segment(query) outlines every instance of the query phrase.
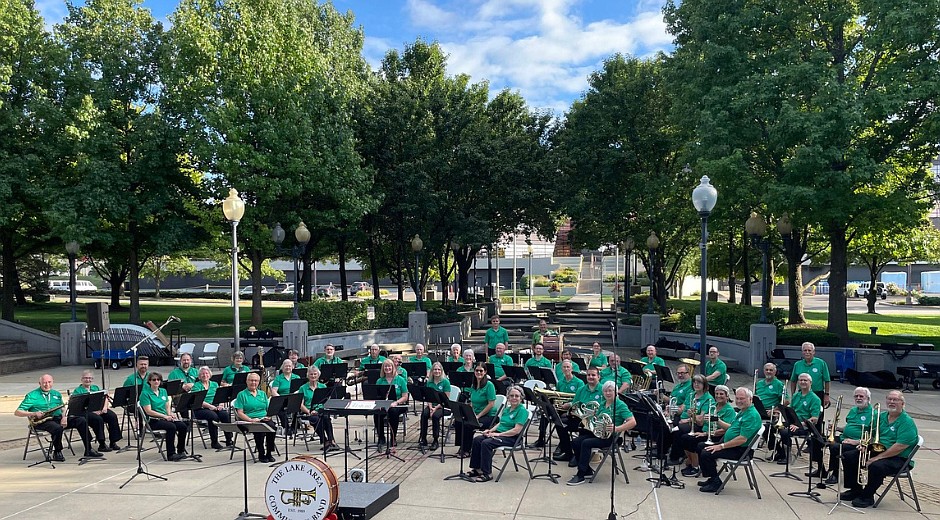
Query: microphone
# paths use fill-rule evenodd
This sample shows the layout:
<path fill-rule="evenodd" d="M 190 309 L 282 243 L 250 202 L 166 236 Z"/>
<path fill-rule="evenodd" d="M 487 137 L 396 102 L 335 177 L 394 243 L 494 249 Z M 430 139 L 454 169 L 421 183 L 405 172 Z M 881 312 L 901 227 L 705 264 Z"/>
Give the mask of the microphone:
<path fill-rule="evenodd" d="M 173 322 L 177 322 L 177 323 L 181 322 L 181 319 L 175 316 L 169 316 L 168 321 Z"/>

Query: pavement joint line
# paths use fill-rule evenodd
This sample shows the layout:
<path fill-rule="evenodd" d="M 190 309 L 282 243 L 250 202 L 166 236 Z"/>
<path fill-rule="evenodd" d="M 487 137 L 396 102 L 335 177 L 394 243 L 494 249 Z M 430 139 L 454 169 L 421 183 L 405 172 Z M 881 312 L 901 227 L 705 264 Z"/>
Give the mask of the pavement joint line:
<path fill-rule="evenodd" d="M 29 511 L 69 496 L 87 488 L 93 486 L 100 484 L 111 479 L 127 473 L 130 471 L 136 471 L 136 467 L 132 468 L 126 469 L 108 477 L 103 478 L 96 482 L 86 484 L 71 491 L 45 501 L 33 505 L 27 508 L 1 518 L 0 520 L 5 520 L 16 517 Z"/>

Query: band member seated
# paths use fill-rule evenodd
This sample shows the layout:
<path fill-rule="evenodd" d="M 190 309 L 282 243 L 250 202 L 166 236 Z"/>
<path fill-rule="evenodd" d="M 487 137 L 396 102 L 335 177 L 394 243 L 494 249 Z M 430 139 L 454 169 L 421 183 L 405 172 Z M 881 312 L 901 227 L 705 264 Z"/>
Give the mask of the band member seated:
<path fill-rule="evenodd" d="M 552 361 L 545 357 L 544 356 L 544 347 L 540 342 L 532 346 L 533 356 L 524 362 L 524 367 L 531 377 L 532 373 L 529 369 L 536 367 L 552 369 Z"/>
<path fill-rule="evenodd" d="M 796 413 L 799 423 L 790 425 L 780 430 L 780 442 L 777 448 L 774 460 L 781 464 L 786 464 L 793 436 L 807 435 L 810 431 L 803 426 L 808 421 L 816 424 L 822 407 L 821 401 L 817 395 L 811 391 L 812 378 L 808 373 L 799 375 L 798 384 L 799 391 L 792 396 L 790 405 Z M 815 463 L 815 469 L 812 476 L 816 477 L 821 474 L 822 456 L 822 447 L 811 435 L 809 439 L 811 461 Z"/>
<path fill-rule="evenodd" d="M 585 384 L 581 379 L 573 375 L 573 369 L 571 360 L 565 360 L 560 363 L 562 370 L 562 375 L 556 387 L 559 392 L 575 394 Z M 537 441 L 528 447 L 535 449 L 539 449 L 545 446 L 547 430 L 550 420 L 546 417 L 539 421 L 539 433 Z M 560 408 L 561 411 L 566 411 L 570 409 L 570 403 L 564 403 Z M 559 431 L 558 435 L 568 437 L 568 431 Z M 563 418 L 569 417 L 566 414 Z"/>
<path fill-rule="evenodd" d="M 683 406 L 687 400 L 688 396 L 693 393 L 692 382 L 690 377 L 691 373 L 691 369 L 689 365 L 683 363 L 678 365 L 675 372 L 677 381 L 668 395 L 670 399 L 674 398 L 678 409 L 670 412 L 677 414 L 681 411 Z"/>
<path fill-rule="evenodd" d="M 507 391 L 507 405 L 501 414 L 497 423 L 483 431 L 482 434 L 473 439 L 470 455 L 470 465 L 471 470 L 468 475 L 477 482 L 484 482 L 492 480 L 492 461 L 495 450 L 501 446 L 514 446 L 517 436 L 521 433 L 529 415 L 528 410 L 522 405 L 523 391 L 518 386 L 512 386 Z"/>
<path fill-rule="evenodd" d="M 454 362 L 459 363 L 463 362 L 462 352 L 461 349 L 461 345 L 457 343 L 453 343 L 450 348 L 450 352 L 446 358 L 445 362 Z"/>
<path fill-rule="evenodd" d="M 599 405 L 603 400 L 603 396 L 602 389 L 599 383 L 599 372 L 597 367 L 588 367 L 586 372 L 587 374 L 587 383 L 577 389 L 571 402 L 561 408 L 568 410 L 582 403 L 594 402 Z M 570 461 L 573 456 L 571 441 L 569 432 L 578 430 L 581 425 L 581 421 L 578 417 L 572 416 L 566 416 L 567 429 L 555 432 L 559 434 L 559 442 L 557 450 L 553 456 L 554 460 L 561 461 Z"/>
<path fill-rule="evenodd" d="M 331 420 L 329 416 L 322 413 L 323 409 L 323 404 L 313 404 L 314 391 L 319 388 L 327 388 L 324 384 L 319 382 L 320 372 L 316 366 L 312 366 L 307 371 L 307 382 L 300 387 L 299 392 L 304 395 L 301 405 L 301 418 L 309 422 L 312 426 L 325 450 L 330 451 L 335 451 L 340 449 L 335 442 Z"/>
<path fill-rule="evenodd" d="M 302 369 L 307 367 L 299 361 L 299 352 L 294 349 L 289 349 L 287 354 L 287 358 L 293 363 L 293 369 Z"/>
<path fill-rule="evenodd" d="M 655 346 L 651 344 L 646 347 L 645 351 L 646 355 L 639 360 L 644 364 L 644 371 L 655 373 L 655 365 L 666 366 L 665 361 L 661 358 L 657 356 L 657 350 Z"/>
<path fill-rule="evenodd" d="M 246 379 L 247 388 L 238 393 L 234 403 L 235 414 L 238 421 L 266 424 L 273 429 L 269 432 L 254 433 L 254 439 L 258 455 L 257 462 L 266 463 L 275 461 L 272 454 L 275 448 L 275 435 L 273 418 L 266 416 L 269 400 L 267 395 L 259 389 L 261 378 L 257 373 L 250 373 Z"/>
<path fill-rule="evenodd" d="M 472 384 L 469 390 L 469 401 L 474 413 L 482 428 L 486 429 L 490 427 L 495 419 L 496 414 L 495 403 L 496 394 L 495 385 L 487 378 L 485 366 L 481 362 L 473 370 L 474 376 Z M 457 429 L 456 442 L 459 447 L 458 456 L 462 458 L 469 456 L 473 439 L 473 427 L 466 426 Z M 472 356 L 472 351 L 468 350 Z"/>
<path fill-rule="evenodd" d="M 169 373 L 167 377 L 168 381 L 179 380 L 183 381 L 182 390 L 188 393 L 198 379 L 198 370 L 192 366 L 192 355 L 189 353 L 183 353 L 180 357 L 180 364 Z"/>
<path fill-rule="evenodd" d="M 122 386 L 137 386 L 142 387 L 147 386 L 149 367 L 149 357 L 145 356 L 139 356 L 137 360 L 135 372 L 129 375 L 124 381 Z"/>
<path fill-rule="evenodd" d="M 440 404 L 433 405 L 426 402 L 422 410 L 420 421 L 420 437 L 419 444 L 422 446 L 427 446 L 427 435 L 429 418 L 432 424 L 432 434 L 433 440 L 429 448 L 432 452 L 440 447 L 438 440 L 440 436 L 441 422 L 444 412 L 444 405 Z M 430 371 L 430 376 L 426 382 L 426 386 L 446 394 L 450 392 L 451 385 L 448 379 L 444 375 L 443 367 L 440 362 L 435 362 Z"/>
<path fill-rule="evenodd" d="M 600 370 L 607 368 L 609 362 L 607 356 L 602 352 L 601 345 L 597 342 L 592 343 L 592 350 L 591 359 L 589 365 L 590 366 L 596 367 Z"/>
<path fill-rule="evenodd" d="M 772 363 L 766 363 L 763 367 L 763 372 L 764 378 L 757 381 L 755 395 L 761 402 L 764 408 L 768 413 L 781 404 L 784 387 L 784 382 L 776 377 L 777 371 L 776 365 Z M 761 418 L 764 420 L 770 420 L 769 416 Z"/>
<path fill-rule="evenodd" d="M 887 449 L 879 454 L 870 451 L 867 468 L 867 482 L 863 487 L 858 480 L 860 447 L 844 455 L 844 484 L 848 489 L 839 496 L 843 500 L 852 500 L 852 506 L 859 508 L 871 507 L 874 503 L 874 494 L 883 484 L 886 478 L 898 472 L 918 441 L 918 430 L 913 420 L 904 409 L 905 399 L 902 391 L 892 390 L 886 396 L 886 411 L 881 412 L 875 421 L 877 425 L 879 442 Z M 914 461 L 909 464 L 913 467 Z"/>
<path fill-rule="evenodd" d="M 324 348 L 324 355 L 316 360 L 312 365 L 322 370 L 322 366 L 325 364 L 334 364 L 343 363 L 343 360 L 336 356 L 336 351 L 335 346 L 331 344 L 327 344 Z"/>
<path fill-rule="evenodd" d="M 829 444 L 829 469 L 826 484 L 834 485 L 838 483 L 839 473 L 840 453 L 843 457 L 852 451 L 857 451 L 863 431 L 871 431 L 871 427 L 874 422 L 874 412 L 870 401 L 871 397 L 870 390 L 864 387 L 856 387 L 853 393 L 854 402 L 855 406 L 848 411 L 845 418 L 846 423 L 841 433 L 835 436 L 835 442 Z"/>
<path fill-rule="evenodd" d="M 122 432 L 117 415 L 109 407 L 109 398 L 107 397 L 101 410 L 88 412 L 85 417 L 89 428 L 94 433 L 98 443 L 98 452 L 104 452 L 116 451 L 120 449 L 117 443 L 122 439 Z M 101 391 L 100 387 L 94 384 L 94 373 L 90 370 L 84 370 L 81 377 L 81 384 L 74 389 L 72 393 L 78 395 Z M 106 444 L 104 429 L 105 424 L 108 428 L 108 436 L 111 445 Z"/>
<path fill-rule="evenodd" d="M 591 457 L 593 448 L 602 449 L 609 447 L 615 438 L 615 434 L 625 433 L 635 427 L 636 420 L 626 404 L 617 397 L 616 384 L 611 380 L 602 385 L 604 399 L 594 417 L 599 417 L 606 414 L 611 420 L 611 425 L 607 431 L 609 435 L 603 439 L 595 436 L 594 432 L 582 430 L 579 436 L 572 442 L 574 454 L 574 458 L 568 462 L 569 467 L 578 467 L 577 473 L 568 481 L 568 485 L 574 486 L 585 482 L 587 477 L 593 476 L 593 471 L 590 466 Z"/>
<path fill-rule="evenodd" d="M 49 433 L 51 437 L 52 461 L 61 462 L 65 460 L 62 450 L 62 436 L 65 429 L 73 428 L 78 430 L 85 450 L 84 457 L 97 458 L 102 455 L 91 447 L 91 439 L 85 417 L 81 416 L 68 416 L 62 412 L 62 408 L 65 403 L 61 393 L 53 389 L 54 380 L 50 374 L 43 374 L 39 380 L 39 387 L 26 394 L 23 400 L 14 412 L 15 416 L 28 418 L 34 422 L 34 428 Z M 60 408 L 54 412 L 46 413 L 56 408 Z"/>
<path fill-rule="evenodd" d="M 575 373 L 580 372 L 580 368 L 572 361 L 572 352 L 569 350 L 562 350 L 561 357 L 559 362 L 555 364 L 555 373 L 557 381 L 561 381 L 563 377 L 563 370 L 562 363 L 567 360 L 572 363 L 572 368 Z"/>
<path fill-rule="evenodd" d="M 358 375 L 364 375 L 366 370 L 365 365 L 370 364 L 382 364 L 387 358 L 381 355 L 380 347 L 376 344 L 372 344 L 369 348 L 369 352 L 368 355 L 360 360 L 360 370 L 358 371 Z"/>
<path fill-rule="evenodd" d="M 250 368 L 244 364 L 245 357 L 243 351 L 235 351 L 232 356 L 232 364 L 224 368 L 222 374 L 222 381 L 221 386 L 231 386 L 234 382 L 234 378 L 236 373 L 250 372 Z"/>
<path fill-rule="evenodd" d="M 621 359 L 619 355 L 615 353 L 609 357 L 610 363 L 608 367 L 600 371 L 599 375 L 602 386 L 607 381 L 613 381 L 617 387 L 617 392 L 620 394 L 626 393 L 629 389 L 632 383 L 632 376 L 627 369 L 621 366 Z"/>
<path fill-rule="evenodd" d="M 739 459 L 758 432 L 762 424 L 759 414 L 753 406 L 753 394 L 751 390 L 745 387 L 739 387 L 735 393 L 735 405 L 739 410 L 722 438 L 721 443 L 709 445 L 703 442 L 699 444 L 698 453 L 702 476 L 707 478 L 699 482 L 701 492 L 715 493 L 721 485 L 721 481 L 718 477 L 717 462 L 718 458 L 735 460 Z"/>
<path fill-rule="evenodd" d="M 708 359 L 705 363 L 702 372 L 705 376 L 711 386 L 724 385 L 728 380 L 726 363 L 719 359 L 719 351 L 717 347 L 712 346 L 708 348 Z"/>
<path fill-rule="evenodd" d="M 701 426 L 704 422 L 704 416 L 714 399 L 707 391 L 708 385 L 704 375 L 696 373 L 692 380 L 692 392 L 687 396 L 686 400 L 679 408 L 679 418 L 671 435 L 668 439 L 663 439 L 663 450 L 668 449 L 669 457 L 667 462 L 671 465 L 679 465 L 685 457 L 688 464 L 684 471 L 691 471 L 692 466 L 687 453 L 683 449 L 684 445 L 682 441 L 682 437 L 696 431 L 701 431 Z M 660 440 L 655 437 L 656 442 L 660 445 Z M 659 430 L 654 429 L 654 434 Z"/>
<path fill-rule="evenodd" d="M 432 367 L 432 360 L 426 354 L 426 347 L 422 344 L 418 343 L 415 347 L 415 354 L 407 359 L 409 363 L 416 363 L 420 362 L 425 364 L 427 373 L 430 374 Z"/>
<path fill-rule="evenodd" d="M 195 411 L 194 415 L 197 420 L 206 421 L 208 430 L 210 435 L 211 447 L 217 450 L 223 449 L 223 446 L 219 443 L 217 422 L 227 423 L 231 422 L 229 411 L 213 404 L 212 403 L 219 386 L 219 384 L 211 380 L 212 372 L 210 368 L 203 366 L 198 369 L 198 380 L 192 387 L 191 392 L 197 392 L 205 390 L 207 392 L 201 408 Z M 232 437 L 230 432 L 225 432 L 224 435 L 226 447 L 232 447 Z"/>
<path fill-rule="evenodd" d="M 505 373 L 503 366 L 513 366 L 513 359 L 506 353 L 506 345 L 502 343 L 498 343 L 495 348 L 495 354 L 490 355 L 488 361 L 494 365 L 494 372 L 496 379 L 497 391 L 500 393 L 514 383 Z"/>
<path fill-rule="evenodd" d="M 407 370 L 402 365 L 402 354 L 398 353 L 394 353 L 389 356 L 389 358 L 394 364 L 397 375 L 402 377 L 408 382 L 414 382 L 410 377 Z"/>
<path fill-rule="evenodd" d="M 281 364 L 280 372 L 274 379 L 269 387 L 271 396 L 288 395 L 290 394 L 291 381 L 299 379 L 298 375 L 293 373 L 294 363 L 289 359 L 284 359 Z M 294 429 L 293 424 L 288 421 L 287 413 L 283 411 L 278 414 L 279 424 L 285 430 L 287 437 L 294 436 Z"/>
<path fill-rule="evenodd" d="M 468 348 L 464 351 L 462 359 L 463 365 L 457 368 L 457 372 L 466 372 L 473 373 L 475 364 L 476 364 L 474 351 Z M 469 395 L 470 391 L 470 387 L 460 389 L 467 394 L 461 397 L 461 402 L 465 402 Z"/>
<path fill-rule="evenodd" d="M 697 477 L 700 473 L 697 449 L 700 442 L 706 441 L 719 442 L 735 417 L 735 410 L 729 402 L 730 389 L 724 385 L 715 386 L 714 405 L 714 415 L 709 417 L 710 402 L 708 408 L 702 409 L 702 413 L 696 421 L 698 431 L 693 432 L 683 436 L 680 441 L 687 457 L 686 467 L 681 472 L 684 477 Z"/>
<path fill-rule="evenodd" d="M 390 446 L 394 449 L 397 444 L 397 429 L 402 414 L 408 412 L 395 407 L 407 404 L 409 397 L 406 379 L 398 374 L 394 363 L 390 358 L 382 362 L 382 372 L 376 384 L 390 386 L 387 399 L 393 401 L 387 413 L 390 437 Z M 382 424 L 383 416 L 377 413 L 374 417 L 374 424 L 378 439 L 377 443 L 380 451 L 385 449 L 386 441 L 385 431 Z"/>
<path fill-rule="evenodd" d="M 169 461 L 179 461 L 187 455 L 185 448 L 188 429 L 187 424 L 176 419 L 176 417 L 169 413 L 171 402 L 166 390 L 160 387 L 164 377 L 158 372 L 151 372 L 148 377 L 148 385 L 142 389 L 139 403 L 152 430 L 162 430 L 166 432 L 165 442 L 166 454 Z"/>

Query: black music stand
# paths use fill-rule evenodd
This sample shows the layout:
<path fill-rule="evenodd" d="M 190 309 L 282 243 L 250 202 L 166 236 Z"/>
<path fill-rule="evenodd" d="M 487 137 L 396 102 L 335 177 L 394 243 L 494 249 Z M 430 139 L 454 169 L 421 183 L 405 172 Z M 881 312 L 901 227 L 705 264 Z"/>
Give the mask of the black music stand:
<path fill-rule="evenodd" d="M 417 362 L 408 362 L 402 363 L 402 366 L 413 380 L 417 381 L 419 379 L 425 380 L 428 375 L 427 365 L 422 361 Z"/>
<path fill-rule="evenodd" d="M 547 431 L 547 443 L 542 452 L 542 456 L 532 460 L 533 464 L 543 461 L 547 463 L 547 469 L 546 473 L 533 475 L 531 479 L 546 478 L 558 485 L 561 475 L 552 472 L 552 465 L 556 464 L 552 457 L 552 440 L 554 436 L 554 432 L 558 431 L 560 435 L 568 435 L 566 428 L 554 405 L 547 399 L 532 392 L 533 400 L 537 407 L 541 415 L 541 420 L 545 420 L 549 421 L 549 428 Z M 525 388 L 524 391 L 529 389 Z"/>
<path fill-rule="evenodd" d="M 661 408 L 650 396 L 644 393 L 637 393 L 638 397 L 643 404 L 650 410 L 648 417 L 648 430 L 647 453 L 646 455 L 648 464 L 652 464 L 652 439 L 656 438 L 663 439 L 670 434 L 671 429 Z M 665 472 L 666 461 L 668 456 L 667 451 L 661 448 L 657 449 L 658 455 L 657 459 L 659 463 L 659 474 L 655 477 L 650 477 L 645 480 L 653 483 L 656 488 L 663 486 L 669 487 L 684 488 L 684 484 L 673 476 L 673 478 L 666 477 Z M 659 437 L 654 437 L 654 428 L 658 428 L 660 433 Z M 612 461 L 616 466 L 616 461 Z"/>
<path fill-rule="evenodd" d="M 270 433 L 274 431 L 272 427 L 262 422 L 256 423 L 241 422 L 231 423 L 223 423 L 219 422 L 218 426 L 220 430 L 236 435 L 243 432 L 246 445 L 243 449 L 243 480 L 244 502 L 244 508 L 235 519 L 238 520 L 249 518 L 259 518 L 266 519 L 267 515 L 258 514 L 249 512 L 248 505 L 248 484 L 247 467 L 248 433 Z"/>
<path fill-rule="evenodd" d="M 813 490 L 813 467 L 812 446 L 809 458 L 809 473 L 807 483 L 807 490 L 804 492 L 794 492 L 788 493 L 789 496 L 798 497 L 804 497 L 813 500 L 818 503 L 822 503 L 820 498 L 820 493 Z M 810 433 L 807 442 L 812 443 L 818 443 L 821 445 L 825 443 L 825 439 L 813 423 L 809 419 L 803 423 L 804 428 Z M 825 485 L 821 478 L 823 490 Z M 792 448 L 792 440 L 791 445 Z"/>
<path fill-rule="evenodd" d="M 216 382 L 217 384 L 221 385 L 222 383 L 222 374 L 220 373 L 218 374 L 212 374 L 210 377 L 210 381 Z"/>
<path fill-rule="evenodd" d="M 208 391 L 203 389 L 202 391 L 183 393 L 180 398 L 177 404 L 177 410 L 185 410 L 189 411 L 189 417 L 188 421 L 190 426 L 189 438 L 190 436 L 190 453 L 183 458 L 193 459 L 198 462 L 202 462 L 202 456 L 195 454 L 194 445 L 195 419 L 195 411 L 201 409 Z"/>
<path fill-rule="evenodd" d="M 137 417 L 137 413 L 130 414 L 129 406 L 136 410 L 136 405 L 138 398 L 138 391 L 136 386 L 131 386 L 117 387 L 111 404 L 113 408 L 121 407 L 125 409 L 122 418 L 122 424 L 126 424 L 126 427 L 122 428 L 126 441 L 126 446 L 118 451 L 118 453 L 130 450 L 131 427 L 137 429 L 137 425 L 133 425 L 126 419 L 130 415 L 136 423 Z"/>
<path fill-rule="evenodd" d="M 451 410 L 454 415 L 454 421 L 460 428 L 471 427 L 475 430 L 479 430 L 482 426 L 472 408 L 469 404 L 451 401 L 450 406 Z M 457 480 L 471 481 L 471 479 L 464 471 L 464 457 L 460 457 L 460 473 L 444 477 L 444 481 Z"/>
<path fill-rule="evenodd" d="M 346 423 L 346 427 L 344 433 L 344 447 L 343 451 L 344 457 L 344 467 L 349 468 L 348 455 L 352 454 L 357 460 L 363 460 L 355 452 L 360 450 L 354 450 L 349 447 L 350 443 L 349 432 L 349 415 L 351 415 L 349 408 L 352 401 L 344 399 L 328 399 L 324 405 L 324 411 L 330 411 L 341 414 L 344 418 Z M 367 433 L 368 429 L 366 429 L 366 434 L 365 438 L 366 446 L 366 451 L 368 454 L 368 438 Z M 366 481 L 368 474 L 368 458 L 366 461 Z M 348 469 L 346 472 L 345 479 L 348 483 Z"/>
<path fill-rule="evenodd" d="M 437 391 L 433 388 L 428 387 L 420 384 L 408 384 L 407 387 L 412 403 L 417 403 L 417 402 L 433 404 L 434 405 L 440 404 L 440 400 L 437 396 Z M 413 450 L 420 451 L 422 455 L 426 455 L 426 445 L 424 445 L 419 442 L 417 447 L 408 447 L 407 450 Z M 419 363 L 423 366 L 425 364 Z M 423 412 L 423 405 L 422 407 L 422 414 Z"/>
<path fill-rule="evenodd" d="M 781 477 L 791 479 L 798 481 L 802 481 L 802 478 L 797 475 L 793 474 L 789 471 L 790 461 L 790 451 L 793 447 L 793 440 L 791 435 L 791 442 L 786 455 L 785 471 L 770 474 L 769 477 Z M 785 420 L 785 428 L 787 428 L 793 424 L 799 425 L 800 421 L 793 408 L 789 406 L 785 406 L 781 404 L 780 407 L 780 413 L 782 413 Z"/>
<path fill-rule="evenodd" d="M 163 380 L 160 387 L 166 390 L 169 397 L 173 397 L 182 393 L 183 392 L 182 388 L 183 384 L 183 380 Z"/>
<path fill-rule="evenodd" d="M 324 387 L 326 388 L 315 388 L 311 400 L 310 412 L 320 405 L 321 408 L 318 414 L 319 419 L 314 431 L 319 436 L 318 429 L 321 433 L 324 428 L 321 418 L 327 415 L 323 410 L 322 406 L 334 395 L 334 388 Z M 327 450 L 327 446 L 325 442 L 322 445 L 324 461 L 330 455 Z M 295 434 L 295 445 L 296 443 L 296 432 Z M 296 419 L 297 415 L 294 416 Z"/>
<path fill-rule="evenodd" d="M 297 375 L 300 380 L 305 383 L 307 379 L 307 369 L 306 367 L 302 368 L 297 368 L 295 367 L 292 372 L 292 374 Z"/>
<path fill-rule="evenodd" d="M 455 371 L 448 374 L 448 378 L 452 386 L 456 386 L 462 390 L 471 387 L 473 382 L 473 372 L 459 372 Z"/>
<path fill-rule="evenodd" d="M 346 362 L 339 363 L 325 363 L 320 366 L 320 381 L 326 383 L 341 380 L 345 381 L 348 371 L 348 366 Z"/>
<path fill-rule="evenodd" d="M 510 365 L 504 365 L 503 369 L 505 373 L 514 383 L 518 384 L 528 379 L 524 366 Z"/>
<path fill-rule="evenodd" d="M 390 425 L 388 419 L 388 412 L 395 400 L 390 398 L 394 385 L 362 384 L 364 401 L 375 401 L 375 405 L 374 410 L 383 416 L 382 427 L 385 434 L 384 436 L 386 440 L 385 451 L 370 455 L 366 449 L 366 459 L 377 456 L 392 457 L 402 462 L 405 460 L 391 452 L 391 432 L 389 431 Z"/>
<path fill-rule="evenodd" d="M 450 410 L 450 401 L 449 396 L 447 393 L 428 388 L 429 390 L 433 390 L 436 395 L 437 400 L 436 404 L 440 404 L 443 408 L 446 411 Z M 456 457 L 456 455 L 445 455 L 444 449 L 445 441 L 444 443 L 443 420 L 443 415 L 442 417 L 441 434 L 442 438 L 439 444 L 440 451 L 439 455 L 430 455 L 433 456 L 439 456 L 441 463 L 444 463 L 445 458 L 452 457 Z"/>
<path fill-rule="evenodd" d="M 836 491 L 836 501 L 831 510 L 829 511 L 828 515 L 830 515 L 841 505 L 859 513 L 865 514 L 864 512 L 857 508 L 851 505 L 851 501 L 846 501 L 842 500 L 841 496 L 843 489 L 842 485 L 843 481 L 843 477 L 837 473 L 838 479 Z M 843 452 L 844 444 L 840 442 L 839 445 L 839 456 L 840 462 L 844 463 Z"/>
<path fill-rule="evenodd" d="M 212 404 L 217 406 L 228 403 L 236 397 L 235 390 L 235 386 L 227 386 L 225 387 L 218 387 L 214 396 Z"/>
<path fill-rule="evenodd" d="M 82 394 L 74 394 L 69 397 L 68 408 L 69 415 L 85 417 L 91 412 L 100 410 L 104 407 L 105 397 L 105 392 L 100 391 Z M 90 457 L 83 455 L 79 460 L 78 465 L 82 465 L 89 461 L 96 460 L 107 460 L 103 457 Z M 92 432 L 89 431 L 89 437 Z"/>
<path fill-rule="evenodd" d="M 495 372 L 495 364 L 488 362 L 484 363 L 486 373 L 490 381 L 494 382 L 498 389 L 497 378 Z"/>
<path fill-rule="evenodd" d="M 553 369 L 545 367 L 530 367 L 530 372 L 534 379 L 542 381 L 550 388 L 556 388 L 558 382 L 557 375 Z M 534 368 L 534 373 L 532 373 Z"/>
<path fill-rule="evenodd" d="M 457 371 L 464 364 L 460 362 L 451 362 L 443 361 L 442 365 L 445 374 L 450 374 Z"/>
<path fill-rule="evenodd" d="M 280 395 L 271 397 L 269 403 L 266 413 L 266 417 L 276 417 L 282 413 L 287 414 L 292 414 L 296 415 L 300 411 L 300 407 L 304 394 L 296 393 L 285 395 Z M 284 439 L 285 451 L 285 462 L 289 461 L 288 445 L 288 436 L 285 431 Z M 275 462 L 272 467 L 280 463 Z"/>

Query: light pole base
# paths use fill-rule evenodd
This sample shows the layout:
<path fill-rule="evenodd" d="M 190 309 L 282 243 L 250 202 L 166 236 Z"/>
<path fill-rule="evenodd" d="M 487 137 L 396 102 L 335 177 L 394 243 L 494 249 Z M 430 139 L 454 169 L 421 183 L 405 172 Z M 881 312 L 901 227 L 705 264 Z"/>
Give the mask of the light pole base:
<path fill-rule="evenodd" d="M 659 314 L 643 314 L 641 317 L 641 347 L 653 344 L 655 345 L 660 336 L 660 328 L 661 318 Z"/>
<path fill-rule="evenodd" d="M 80 365 L 85 363 L 84 350 L 84 341 L 83 334 L 87 324 L 83 322 L 64 322 L 60 324 L 60 348 L 61 364 L 66 366 L 73 365 Z"/>
<path fill-rule="evenodd" d="M 285 320 L 283 323 L 283 333 L 284 347 L 288 349 L 293 349 L 300 353 L 301 357 L 308 357 L 307 341 L 308 337 L 308 322 L 305 320 Z"/>

